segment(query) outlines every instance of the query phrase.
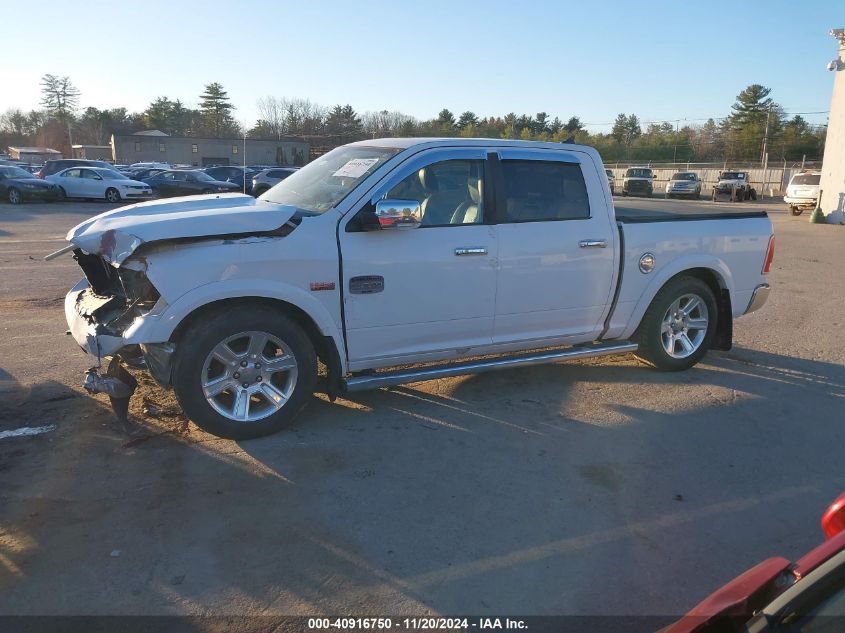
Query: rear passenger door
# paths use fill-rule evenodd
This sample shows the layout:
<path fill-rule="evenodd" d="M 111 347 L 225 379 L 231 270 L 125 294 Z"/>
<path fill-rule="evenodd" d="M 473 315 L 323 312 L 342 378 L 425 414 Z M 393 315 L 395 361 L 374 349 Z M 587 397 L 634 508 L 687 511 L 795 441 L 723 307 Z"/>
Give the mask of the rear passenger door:
<path fill-rule="evenodd" d="M 573 151 L 544 151 L 514 148 L 499 150 L 498 173 L 497 218 L 499 241 L 499 269 L 494 327 L 494 344 L 533 340 L 540 344 L 566 342 L 572 339 L 587 340 L 601 332 L 605 312 L 611 301 L 616 268 L 616 229 L 608 212 L 609 203 L 604 194 L 606 188 L 605 177 L 588 153 Z"/>
<path fill-rule="evenodd" d="M 56 179 L 57 184 L 63 189 L 65 197 L 84 197 L 84 184 L 81 178 L 81 169 L 76 168 L 67 169 L 59 174 Z"/>

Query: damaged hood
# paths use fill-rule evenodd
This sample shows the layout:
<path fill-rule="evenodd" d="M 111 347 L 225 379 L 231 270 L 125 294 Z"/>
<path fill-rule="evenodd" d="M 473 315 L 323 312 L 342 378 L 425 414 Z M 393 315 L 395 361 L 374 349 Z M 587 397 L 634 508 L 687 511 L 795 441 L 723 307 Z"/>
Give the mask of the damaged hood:
<path fill-rule="evenodd" d="M 72 245 L 88 253 L 99 255 L 115 266 L 121 265 L 141 244 L 177 239 L 265 233 L 278 229 L 294 216 L 296 208 L 261 201 L 245 194 L 209 194 L 144 202 L 123 207 L 96 216 L 78 225 L 69 231 L 66 238 Z"/>

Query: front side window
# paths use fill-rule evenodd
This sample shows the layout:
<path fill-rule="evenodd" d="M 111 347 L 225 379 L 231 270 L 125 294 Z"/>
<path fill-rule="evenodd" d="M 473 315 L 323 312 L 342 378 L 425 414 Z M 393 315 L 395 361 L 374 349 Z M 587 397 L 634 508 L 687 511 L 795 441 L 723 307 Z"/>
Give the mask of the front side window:
<path fill-rule="evenodd" d="M 260 196 L 262 200 L 282 205 L 291 206 L 307 213 L 320 214 L 337 205 L 362 181 L 392 157 L 400 152 L 401 148 L 366 146 L 342 146 L 331 151 L 298 170 Z"/>
<path fill-rule="evenodd" d="M 504 215 L 507 222 L 524 222 L 558 220 L 586 219 L 590 217 L 590 211 L 586 185 L 579 165 L 570 163 L 514 160 L 505 160 L 501 162 L 505 203 Z"/>
<path fill-rule="evenodd" d="M 388 191 L 384 197 L 390 199 L 415 200 L 420 203 L 422 216 L 421 221 L 422 226 L 435 226 L 469 224 L 480 224 L 483 220 L 483 160 L 448 160 L 429 165 L 408 176 Z"/>
<path fill-rule="evenodd" d="M 81 172 L 81 177 L 87 179 L 91 179 L 96 180 L 101 178 L 97 173 L 92 170 L 88 169 L 82 169 Z"/>

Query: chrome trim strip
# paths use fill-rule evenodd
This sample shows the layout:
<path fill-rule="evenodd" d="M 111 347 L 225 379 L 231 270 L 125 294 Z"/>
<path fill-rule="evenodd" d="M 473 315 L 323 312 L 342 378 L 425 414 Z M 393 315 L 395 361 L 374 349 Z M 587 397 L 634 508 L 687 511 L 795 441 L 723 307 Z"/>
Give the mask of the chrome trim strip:
<path fill-rule="evenodd" d="M 607 248 L 607 240 L 599 239 L 594 239 L 592 240 L 581 240 L 579 243 L 579 247 L 584 248 Z"/>
<path fill-rule="evenodd" d="M 742 314 L 748 314 L 757 310 L 765 304 L 768 298 L 770 291 L 770 286 L 768 283 L 764 283 L 757 286 L 754 290 L 748 305 L 744 313 Z"/>
<path fill-rule="evenodd" d="M 499 357 L 490 359 L 422 368 L 418 370 L 405 370 L 353 377 L 344 381 L 345 392 L 354 392 L 412 382 L 417 382 L 467 374 L 482 373 L 495 370 L 551 363 L 563 360 L 594 357 L 635 352 L 639 344 L 626 341 L 620 341 L 551 351 L 513 357 Z"/>
<path fill-rule="evenodd" d="M 488 251 L 483 247 L 459 247 L 455 249 L 455 256 L 480 255 L 486 255 Z"/>

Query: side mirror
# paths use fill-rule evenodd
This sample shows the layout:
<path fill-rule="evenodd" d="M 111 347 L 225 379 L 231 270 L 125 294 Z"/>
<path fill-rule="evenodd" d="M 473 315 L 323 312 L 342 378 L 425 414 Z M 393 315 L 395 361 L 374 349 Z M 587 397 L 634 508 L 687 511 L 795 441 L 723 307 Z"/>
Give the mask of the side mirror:
<path fill-rule="evenodd" d="M 418 228 L 421 223 L 422 216 L 420 203 L 415 200 L 389 199 L 376 201 L 375 210 L 375 214 L 382 229 L 391 229 L 396 228 L 401 229 Z"/>

